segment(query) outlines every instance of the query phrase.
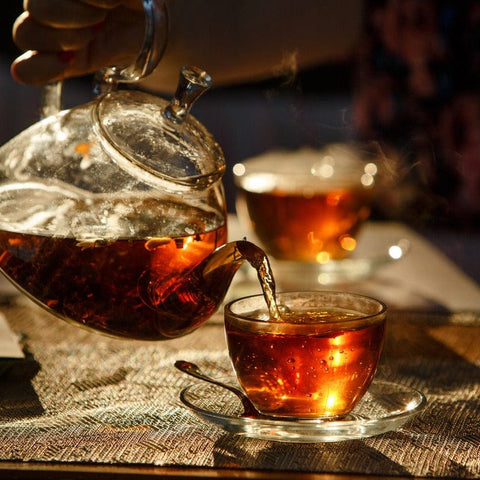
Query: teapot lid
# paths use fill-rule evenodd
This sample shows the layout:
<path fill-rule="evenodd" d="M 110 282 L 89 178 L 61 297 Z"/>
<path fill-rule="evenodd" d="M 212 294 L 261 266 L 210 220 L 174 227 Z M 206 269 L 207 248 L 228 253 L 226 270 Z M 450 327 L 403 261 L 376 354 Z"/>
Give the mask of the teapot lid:
<path fill-rule="evenodd" d="M 204 126 L 189 113 L 192 103 L 211 86 L 211 78 L 207 73 L 195 67 L 182 67 L 180 74 L 180 80 L 174 97 L 170 102 L 145 92 L 126 90 L 116 90 L 108 93 L 99 99 L 94 110 L 94 127 L 102 145 L 117 163 L 122 167 L 141 177 L 145 181 L 158 183 L 159 179 L 167 182 L 166 187 L 173 182 L 176 189 L 183 187 L 201 189 L 213 184 L 221 178 L 225 170 L 225 160 L 221 148 Z"/>

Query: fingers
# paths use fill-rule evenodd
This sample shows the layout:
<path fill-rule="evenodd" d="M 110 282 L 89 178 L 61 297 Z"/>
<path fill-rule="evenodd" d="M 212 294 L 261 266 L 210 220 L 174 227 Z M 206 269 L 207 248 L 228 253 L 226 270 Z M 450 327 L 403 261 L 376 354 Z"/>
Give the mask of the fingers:
<path fill-rule="evenodd" d="M 92 6 L 108 9 L 114 8 L 118 6 L 122 3 L 122 0 L 82 0 L 83 2 Z"/>
<path fill-rule="evenodd" d="M 42 25 L 59 28 L 80 28 L 89 27 L 104 21 L 106 15 L 109 10 L 77 0 L 25 0 L 24 4 L 24 8 L 34 20 Z M 100 4 L 111 3 L 106 0 L 102 0 Z"/>
<path fill-rule="evenodd" d="M 16 59 L 12 64 L 11 69 L 11 73 L 14 79 L 18 82 L 36 86 L 40 86 L 51 81 L 61 80 L 65 77 L 67 69 L 67 63 L 71 60 L 56 53 L 41 53 L 34 51 L 28 51 Z"/>
<path fill-rule="evenodd" d="M 37 22 L 32 17 L 29 12 L 24 12 L 16 21 L 14 25 L 14 40 L 16 45 L 23 51 L 30 50 L 37 50 L 46 52 L 78 50 L 83 48 L 94 38 L 95 27 L 73 28 L 64 28 L 60 29 L 47 26 Z"/>
<path fill-rule="evenodd" d="M 56 28 L 48 25 L 49 22 L 39 23 L 30 12 L 24 12 L 16 21 L 13 28 L 13 37 L 16 44 L 20 49 L 26 52 L 15 60 L 11 67 L 11 73 L 14 79 L 20 83 L 35 85 L 41 85 L 48 82 L 63 79 L 72 69 L 74 58 L 79 56 L 80 52 L 87 49 L 90 42 L 95 38 L 95 27 L 65 28 Z"/>
<path fill-rule="evenodd" d="M 130 64 L 136 57 L 140 49 L 144 34 L 144 16 L 143 11 L 131 10 L 123 7 L 110 10 L 100 28 L 91 27 L 75 29 L 49 27 L 38 23 L 30 17 L 28 13 L 23 14 L 16 24 L 14 35 L 16 43 L 23 49 L 29 50 L 16 59 L 11 66 L 11 73 L 15 80 L 21 83 L 39 86 L 51 81 L 60 80 L 69 77 L 82 75 L 96 71 L 104 67 L 114 65 L 121 66 Z"/>
<path fill-rule="evenodd" d="M 62 80 L 68 77 L 73 77 L 98 70 L 106 64 L 101 58 L 92 56 L 88 45 L 85 49 L 74 51 L 55 52 L 49 53 L 34 51 L 30 51 L 26 52 L 15 60 L 11 66 L 11 73 L 14 79 L 20 83 L 36 86 L 41 86 L 54 81 Z"/>
<path fill-rule="evenodd" d="M 140 0 L 25 0 L 26 11 L 15 22 L 13 32 L 14 41 L 19 48 L 26 52 L 14 61 L 11 68 L 12 75 L 18 82 L 34 85 L 38 85 L 72 76 L 87 74 L 106 66 L 127 64 L 134 59 L 139 50 L 144 33 L 144 11 Z"/>

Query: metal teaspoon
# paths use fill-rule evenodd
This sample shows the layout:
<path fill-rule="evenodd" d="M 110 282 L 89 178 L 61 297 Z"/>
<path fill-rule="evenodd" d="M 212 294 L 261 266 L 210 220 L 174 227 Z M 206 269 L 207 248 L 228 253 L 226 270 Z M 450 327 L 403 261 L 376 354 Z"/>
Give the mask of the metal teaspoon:
<path fill-rule="evenodd" d="M 183 360 L 177 360 L 174 365 L 177 369 L 191 376 L 226 389 L 233 393 L 241 400 L 244 411 L 242 416 L 249 417 L 259 417 L 261 415 L 255 408 L 246 395 L 239 389 L 233 386 L 226 384 L 211 377 L 202 372 L 196 364 Z"/>

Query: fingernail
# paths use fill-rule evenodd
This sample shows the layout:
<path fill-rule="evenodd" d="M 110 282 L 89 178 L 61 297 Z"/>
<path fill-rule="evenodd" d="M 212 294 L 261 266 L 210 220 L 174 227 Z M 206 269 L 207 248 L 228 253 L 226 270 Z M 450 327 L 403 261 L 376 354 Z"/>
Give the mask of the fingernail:
<path fill-rule="evenodd" d="M 76 55 L 74 51 L 62 51 L 57 54 L 60 61 L 64 63 L 70 63 Z"/>

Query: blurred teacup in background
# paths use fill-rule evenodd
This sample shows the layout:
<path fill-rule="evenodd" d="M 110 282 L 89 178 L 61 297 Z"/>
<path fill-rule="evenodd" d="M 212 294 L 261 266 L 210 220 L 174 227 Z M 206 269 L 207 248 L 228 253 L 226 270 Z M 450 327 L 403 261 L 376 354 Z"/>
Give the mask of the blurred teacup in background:
<path fill-rule="evenodd" d="M 378 171 L 375 153 L 354 144 L 330 144 L 321 149 L 306 148 L 295 151 L 271 151 L 233 166 L 237 191 L 237 214 L 242 225 L 259 245 L 275 260 L 323 265 L 332 260 L 340 260 L 350 255 L 357 247 L 357 237 L 363 223 L 369 218 L 375 190 L 375 177 Z"/>

